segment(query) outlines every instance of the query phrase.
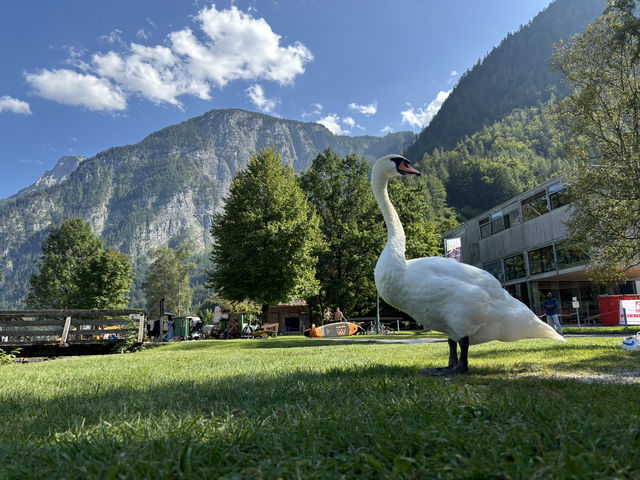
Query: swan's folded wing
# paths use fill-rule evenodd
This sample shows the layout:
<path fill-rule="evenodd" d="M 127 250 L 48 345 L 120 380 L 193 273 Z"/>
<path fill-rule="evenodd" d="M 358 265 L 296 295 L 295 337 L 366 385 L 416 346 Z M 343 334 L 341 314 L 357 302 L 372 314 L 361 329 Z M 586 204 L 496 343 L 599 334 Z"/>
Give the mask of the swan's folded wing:
<path fill-rule="evenodd" d="M 407 262 L 407 279 L 415 286 L 415 299 L 407 300 L 407 304 L 413 303 L 412 308 L 417 320 L 426 326 L 446 333 L 456 340 L 464 336 L 469 336 L 472 345 L 493 340 L 510 341 L 535 337 L 545 337 L 563 340 L 553 329 L 540 320 L 526 305 L 511 296 L 492 275 L 485 271 L 450 259 L 431 257 Z"/>

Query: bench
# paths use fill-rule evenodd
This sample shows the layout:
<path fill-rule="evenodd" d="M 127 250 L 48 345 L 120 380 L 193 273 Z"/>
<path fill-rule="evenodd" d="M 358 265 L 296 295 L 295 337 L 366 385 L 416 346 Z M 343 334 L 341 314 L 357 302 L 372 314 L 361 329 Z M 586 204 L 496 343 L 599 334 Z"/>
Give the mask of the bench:
<path fill-rule="evenodd" d="M 253 338 L 277 337 L 279 327 L 279 323 L 272 323 L 268 324 L 263 324 L 259 329 L 253 333 Z"/>

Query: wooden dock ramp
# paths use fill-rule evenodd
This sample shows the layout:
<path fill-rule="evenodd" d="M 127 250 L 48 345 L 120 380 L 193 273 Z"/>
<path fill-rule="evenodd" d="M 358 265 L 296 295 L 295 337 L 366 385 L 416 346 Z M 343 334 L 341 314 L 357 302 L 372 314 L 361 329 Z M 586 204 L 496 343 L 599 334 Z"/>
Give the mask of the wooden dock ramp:
<path fill-rule="evenodd" d="M 143 342 L 146 334 L 146 309 L 92 310 L 74 309 L 76 310 L 24 310 L 0 311 L 0 348 L 5 350 L 13 348 L 39 346 L 55 346 L 59 347 L 100 345 L 105 346 L 125 339 L 128 335 L 135 334 L 138 342 Z"/>

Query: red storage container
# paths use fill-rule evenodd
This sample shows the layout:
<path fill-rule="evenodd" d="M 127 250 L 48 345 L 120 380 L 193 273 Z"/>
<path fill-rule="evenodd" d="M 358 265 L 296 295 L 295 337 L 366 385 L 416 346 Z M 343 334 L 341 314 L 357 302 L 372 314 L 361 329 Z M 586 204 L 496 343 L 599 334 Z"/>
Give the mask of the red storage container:
<path fill-rule="evenodd" d="M 602 326 L 617 326 L 624 323 L 620 319 L 620 301 L 627 300 L 640 300 L 640 295 L 634 294 L 629 294 L 625 295 L 616 295 L 599 297 L 599 304 L 602 321 Z"/>

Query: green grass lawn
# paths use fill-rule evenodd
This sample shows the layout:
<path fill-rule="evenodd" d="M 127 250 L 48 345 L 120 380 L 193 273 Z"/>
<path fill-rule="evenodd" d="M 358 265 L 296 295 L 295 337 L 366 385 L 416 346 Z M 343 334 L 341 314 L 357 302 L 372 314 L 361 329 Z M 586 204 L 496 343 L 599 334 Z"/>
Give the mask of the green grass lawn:
<path fill-rule="evenodd" d="M 608 327 L 594 326 L 583 326 L 581 327 L 563 327 L 563 329 L 566 333 L 587 334 L 605 334 L 628 335 L 634 335 L 640 331 L 640 327 L 636 326 L 631 326 L 627 327 L 621 326 L 612 326 Z"/>
<path fill-rule="evenodd" d="M 421 377 L 418 369 L 444 365 L 448 350 L 447 343 L 407 344 L 337 341 L 291 337 L 265 340 L 204 341 L 169 344 L 132 354 L 66 358 L 45 362 L 0 366 L 2 418 L 0 437 L 0 478 L 59 479 L 252 478 L 282 479 L 387 478 L 637 478 L 640 473 L 640 385 L 639 352 L 621 351 L 621 338 L 571 338 L 565 343 L 536 340 L 505 344 L 496 342 L 470 347 L 470 374 L 448 378 Z"/>
<path fill-rule="evenodd" d="M 599 326 L 563 326 L 563 333 L 567 334 L 584 335 L 614 335 L 627 336 L 637 334 L 640 330 L 640 326 L 630 326 L 625 328 L 624 326 L 609 326 L 605 327 Z M 431 330 L 403 330 L 399 331 L 392 331 L 390 335 L 395 336 L 400 336 L 410 338 L 420 338 L 424 337 L 431 338 L 440 338 L 445 339 L 448 337 L 443 333 Z M 369 336 L 369 338 L 375 338 L 375 336 Z M 384 338 L 382 335 L 380 338 Z"/>

